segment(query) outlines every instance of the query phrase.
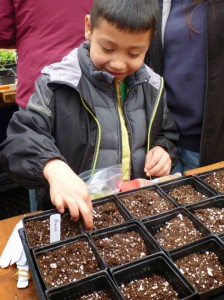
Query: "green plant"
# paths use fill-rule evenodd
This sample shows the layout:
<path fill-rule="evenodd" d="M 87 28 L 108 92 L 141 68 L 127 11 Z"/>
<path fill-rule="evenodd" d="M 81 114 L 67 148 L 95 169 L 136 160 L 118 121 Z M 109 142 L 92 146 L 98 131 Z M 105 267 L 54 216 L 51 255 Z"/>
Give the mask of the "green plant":
<path fill-rule="evenodd" d="M 16 64 L 17 60 L 16 52 L 12 50 L 2 49 L 0 51 L 0 70 L 2 70 L 6 69 L 6 65 L 9 64 Z"/>

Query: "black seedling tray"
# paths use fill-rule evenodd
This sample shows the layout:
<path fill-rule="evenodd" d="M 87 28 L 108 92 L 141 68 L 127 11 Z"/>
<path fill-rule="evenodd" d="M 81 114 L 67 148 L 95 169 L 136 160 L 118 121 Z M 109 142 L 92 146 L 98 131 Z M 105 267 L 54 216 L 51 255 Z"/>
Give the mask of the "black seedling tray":
<path fill-rule="evenodd" d="M 105 238 L 121 233 L 125 233 L 130 231 L 134 231 L 137 232 L 144 241 L 145 244 L 149 255 L 162 251 L 154 239 L 141 224 L 138 220 L 133 220 L 127 223 L 118 225 L 113 227 L 114 228 L 103 229 L 96 232 L 90 233 L 90 237 L 95 244 L 95 240 L 99 238 L 101 239 Z M 116 265 L 115 267 L 108 265 L 108 264 L 103 256 L 101 255 L 102 258 L 107 266 L 108 266 L 109 270 L 116 269 L 117 267 Z"/>
<path fill-rule="evenodd" d="M 95 292 L 102 290 L 106 291 L 109 293 L 112 300 L 122 300 L 124 299 L 120 292 L 118 288 L 113 281 L 106 271 L 101 272 L 86 279 L 86 278 L 83 279 L 78 282 L 74 282 L 65 286 L 56 288 L 53 290 L 49 290 L 46 292 L 46 296 L 48 300 L 73 300 L 92 293 Z"/>
<path fill-rule="evenodd" d="M 197 178 L 192 176 L 188 176 L 177 179 L 175 181 L 168 183 L 164 183 L 159 185 L 159 189 L 160 187 L 167 195 L 169 197 L 176 203 L 180 206 L 185 206 L 186 204 L 179 203 L 176 199 L 173 198 L 169 195 L 168 194 L 171 190 L 182 186 L 188 185 L 192 186 L 192 188 L 204 195 L 205 195 L 206 198 L 198 198 L 197 202 L 194 203 L 196 203 L 199 201 L 206 200 L 204 199 L 209 198 L 215 196 L 216 194 L 213 190 L 206 185 Z"/>
<path fill-rule="evenodd" d="M 98 262 L 100 270 L 92 274 L 87 276 L 86 278 L 90 278 L 94 275 L 106 270 L 106 266 L 100 256 L 95 246 L 90 239 L 87 234 L 83 234 L 68 240 L 61 241 L 53 244 L 33 249 L 30 251 L 33 253 L 31 257 L 33 256 L 33 261 L 31 265 L 29 263 L 31 274 L 34 279 L 36 287 L 39 294 L 39 289 L 42 287 L 41 295 L 45 294 L 48 290 L 55 290 L 51 287 L 47 286 L 45 282 L 38 264 L 36 258 L 37 256 L 46 252 L 52 251 L 57 249 L 63 246 L 77 242 L 83 240 L 87 242 L 91 248 Z M 62 285 L 61 286 L 61 287 L 65 286 L 65 287 L 70 283 Z M 80 278 L 75 282 L 79 282 Z M 44 299 L 46 298 L 42 298 L 40 299 Z"/>
<path fill-rule="evenodd" d="M 26 230 L 26 224 L 30 221 L 43 221 L 51 218 L 49 217 L 54 214 L 56 214 L 59 212 L 55 209 L 50 209 L 52 210 L 49 210 L 33 215 L 26 216 L 22 219 L 24 230 L 29 248 L 38 248 L 44 245 L 32 246 L 34 247 L 32 247 L 28 238 L 28 236 Z M 84 230 L 82 226 L 80 221 L 76 222 L 74 222 L 74 226 L 77 228 L 78 232 L 76 235 L 77 236 L 84 233 Z M 67 240 L 74 237 L 75 236 L 71 236 L 65 239 L 66 240 Z M 63 214 L 61 214 L 61 218 L 63 221 Z M 49 242 L 48 244 L 50 244 Z"/>
<path fill-rule="evenodd" d="M 135 194 L 142 190 L 152 190 L 158 194 L 160 196 L 165 199 L 168 203 L 172 205 L 172 209 L 178 207 L 178 204 L 162 190 L 156 185 L 152 185 L 154 186 L 147 187 L 143 187 L 138 189 L 133 189 L 135 190 L 128 191 L 121 193 L 118 194 L 117 197 L 120 203 L 126 208 L 129 213 L 134 219 L 139 219 L 137 218 L 136 218 L 126 205 L 122 202 L 121 198 L 128 195 L 132 195 L 132 193 L 134 198 L 135 196 Z M 151 217 L 153 216 L 148 216 Z M 139 218 L 142 219 L 144 218 Z"/>
<path fill-rule="evenodd" d="M 139 280 L 145 277 L 148 277 L 156 274 L 164 277 L 172 286 L 175 291 L 178 292 L 180 299 L 183 300 L 192 299 L 196 294 L 195 290 L 182 275 L 170 260 L 163 253 L 159 253 L 149 257 L 144 258 L 137 262 L 133 262 L 128 264 L 124 266 L 119 267 L 112 271 L 112 277 L 114 278 L 115 282 L 120 288 L 122 284 L 127 284 L 134 280 Z"/>
<path fill-rule="evenodd" d="M 172 218 L 176 217 L 180 213 L 186 216 L 190 219 L 197 230 L 201 232 L 204 236 L 210 235 L 210 231 L 200 222 L 184 207 L 179 207 L 177 208 L 162 214 L 153 218 L 146 218 L 142 220 L 143 224 L 149 232 L 153 237 L 161 228 L 161 227 L 165 226 L 166 222 L 170 221 Z M 159 247 L 163 248 L 166 252 L 170 250 L 164 248 L 161 246 Z M 183 246 L 179 247 L 177 248 L 182 248 Z"/>
<path fill-rule="evenodd" d="M 219 233 L 218 237 L 223 244 L 224 246 L 224 233 L 220 234 Z"/>
<path fill-rule="evenodd" d="M 30 272 L 35 285 L 39 300 L 48 300 L 46 299 L 55 300 L 70 300 L 76 299 L 73 295 L 80 296 L 82 292 L 84 294 L 95 290 L 101 287 L 105 289 L 109 292 L 111 292 L 112 298 L 114 300 L 118 299 L 119 300 L 123 298 L 107 271 L 106 267 L 101 259 L 98 255 L 97 251 L 92 243 L 88 237 L 88 239 L 93 247 L 94 254 L 97 253 L 97 258 L 103 270 L 98 272 L 85 278 L 83 278 L 75 282 L 71 283 L 55 288 L 51 288 L 47 289 L 42 277 L 40 273 L 34 257 L 34 248 L 30 249 L 27 243 L 26 235 L 23 228 L 19 230 L 19 234 L 21 239 L 29 267 Z M 49 249 L 49 246 L 44 246 L 40 248 L 40 251 Z M 76 240 L 82 236 L 76 238 L 72 240 Z M 65 243 L 64 242 L 60 242 L 60 245 Z M 86 234 L 83 235 L 86 237 Z"/>
<path fill-rule="evenodd" d="M 194 289 L 180 273 L 174 265 L 168 258 L 170 251 L 164 252 L 152 235 L 167 221 L 181 212 L 186 214 L 191 220 L 197 229 L 202 232 L 207 237 L 210 233 L 208 229 L 192 215 L 190 205 L 188 211 L 187 207 L 180 207 L 159 187 L 166 184 L 161 184 L 158 186 L 146 187 L 114 195 L 104 197 L 99 199 L 93 200 L 93 206 L 110 201 L 116 202 L 124 217 L 128 217 L 125 223 L 90 232 L 87 233 L 79 221 L 80 230 L 80 234 L 59 242 L 33 248 L 28 243 L 25 229 L 21 229 L 19 232 L 23 245 L 32 277 L 40 300 L 56 300 L 54 299 L 72 300 L 79 296 L 82 292 L 87 293 L 92 291 L 96 288 L 101 287 L 111 286 L 111 290 L 113 294 L 113 300 L 118 299 L 124 299 L 116 284 L 133 277 L 137 271 L 137 276 L 143 272 L 150 270 L 157 270 L 158 264 L 158 272 L 162 272 L 166 278 L 180 294 L 181 299 L 199 299 L 194 297 L 195 293 Z M 38 266 L 35 259 L 35 255 L 44 251 L 57 248 L 61 245 L 75 241 L 84 236 L 88 239 L 101 267 L 101 270 L 85 278 L 80 279 L 75 282 L 66 284 L 62 286 L 53 288 L 46 286 L 40 274 Z M 125 264 L 115 267 L 108 267 L 104 259 L 100 254 L 94 242 L 94 237 L 98 237 L 103 238 L 116 233 L 116 232 L 137 230 L 140 235 L 143 239 L 149 252 L 147 256 Z M 166 199 L 175 205 L 173 210 L 172 210 L 140 220 L 134 219 L 126 208 L 117 198 L 123 195 L 136 192 L 143 189 L 154 189 Z M 25 217 L 23 221 L 35 218 L 43 218 L 48 217 L 52 214 L 58 211 L 53 209 L 34 215 Z M 170 271 L 163 264 L 156 260 L 155 264 L 151 259 L 155 256 L 165 256 L 165 265 L 167 264 L 166 260 L 168 260 L 169 269 L 171 264 L 172 273 L 169 276 Z M 116 274 L 117 271 L 115 282 L 111 279 L 111 274 Z M 173 184 L 180 181 L 180 178 L 169 182 Z M 200 204 L 207 203 L 207 199 L 194 204 Z M 224 295 L 213 298 L 215 300 L 221 300 Z M 220 239 L 216 237 L 220 244 L 224 246 L 222 243 L 220 234 Z M 141 265 L 134 272 L 135 265 Z M 188 245 L 190 245 L 205 239 L 203 238 Z M 176 249 L 177 251 L 187 246 L 186 245 Z M 180 276 L 182 284 L 180 283 L 179 276 Z M 128 271 L 133 270 L 133 274 Z M 199 177 L 197 181 L 201 181 Z"/>
<path fill-rule="evenodd" d="M 224 209 L 224 196 L 216 196 L 209 199 L 202 201 L 199 203 L 193 204 L 189 204 L 191 205 L 186 206 L 186 210 L 187 208 L 199 221 L 200 222 L 209 230 L 211 234 L 216 234 L 220 235 L 220 234 L 224 233 L 224 231 L 219 233 L 215 233 L 210 230 L 203 221 L 202 221 L 193 213 L 199 209 L 213 208 L 213 207 L 221 209 Z M 224 223 L 224 218 L 223 220 L 223 225 Z"/>
<path fill-rule="evenodd" d="M 200 252 L 210 251 L 215 253 L 219 258 L 220 262 L 224 265 L 224 246 L 220 241 L 215 235 L 211 235 L 204 238 L 199 241 L 196 241 L 190 244 L 185 246 L 180 250 L 176 249 L 169 252 L 168 254 L 172 261 L 175 263 L 177 260 L 182 258 L 193 253 Z M 224 299 L 224 285 L 221 286 L 204 292 L 200 292 L 196 290 L 198 295 L 198 299 L 204 300 L 208 299 L 219 300 Z"/>
<path fill-rule="evenodd" d="M 222 194 L 224 193 L 222 193 L 217 189 L 213 187 L 208 183 L 205 180 L 207 177 L 217 172 L 224 170 L 224 168 L 218 168 L 220 169 L 216 169 L 211 171 L 200 173 L 196 175 L 202 183 L 208 187 L 210 189 L 217 195 L 218 193 L 218 195 Z"/>
<path fill-rule="evenodd" d="M 122 203 L 121 204 L 115 196 L 113 196 L 109 197 L 96 199 L 92 201 L 93 207 L 93 209 L 98 206 L 104 205 L 107 203 L 111 202 L 115 204 L 116 208 L 119 213 L 124 219 L 125 220 L 121 223 L 118 224 L 121 224 L 129 221 L 132 219 L 133 219 L 131 215 Z M 106 227 L 103 228 L 110 228 L 114 226 L 119 225 L 117 224 Z M 95 229 L 92 231 L 96 231 L 101 229 Z M 85 229 L 83 230 L 89 233 L 91 231 L 86 231 Z"/>

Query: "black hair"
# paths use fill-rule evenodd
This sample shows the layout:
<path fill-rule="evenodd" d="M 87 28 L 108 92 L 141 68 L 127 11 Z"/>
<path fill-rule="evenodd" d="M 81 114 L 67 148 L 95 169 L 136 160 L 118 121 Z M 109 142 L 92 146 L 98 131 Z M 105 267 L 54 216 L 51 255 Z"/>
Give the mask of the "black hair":
<path fill-rule="evenodd" d="M 127 31 L 132 33 L 137 32 L 145 32 L 149 30 L 155 31 L 156 23 L 158 15 L 159 9 L 158 0 L 94 0 L 90 15 L 90 20 L 92 29 L 94 29 L 103 18 L 108 22 L 116 26 L 119 30 L 123 31 Z"/>

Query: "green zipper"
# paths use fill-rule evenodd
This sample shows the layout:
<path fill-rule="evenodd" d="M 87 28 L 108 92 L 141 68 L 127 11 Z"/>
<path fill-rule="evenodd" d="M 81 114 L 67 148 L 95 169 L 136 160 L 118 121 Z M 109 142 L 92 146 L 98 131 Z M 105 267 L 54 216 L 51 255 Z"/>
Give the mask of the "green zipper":
<path fill-rule="evenodd" d="M 92 112 L 87 106 L 85 103 L 84 99 L 80 96 L 81 100 L 83 105 L 86 109 L 91 115 L 96 122 L 98 127 L 98 136 L 95 154 L 95 156 L 92 169 L 91 171 L 91 175 L 92 173 L 93 175 L 96 168 L 97 161 L 99 153 L 101 137 L 101 128 L 99 122 L 96 117 Z"/>
<path fill-rule="evenodd" d="M 164 81 L 162 77 L 160 77 L 161 79 L 161 83 L 159 93 L 154 106 L 152 114 L 149 125 L 148 134 L 148 140 L 147 151 L 149 151 L 150 147 L 150 134 L 153 122 L 159 105 L 161 98 L 162 93 L 164 86 Z"/>

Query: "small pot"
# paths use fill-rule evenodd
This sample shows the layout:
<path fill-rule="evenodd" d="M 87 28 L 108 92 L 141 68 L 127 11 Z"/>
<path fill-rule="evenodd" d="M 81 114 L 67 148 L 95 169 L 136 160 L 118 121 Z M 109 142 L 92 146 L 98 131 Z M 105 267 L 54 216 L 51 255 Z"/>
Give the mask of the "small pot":
<path fill-rule="evenodd" d="M 5 69 L 12 69 L 16 74 L 17 72 L 17 64 L 15 63 L 11 63 L 13 64 L 8 64 L 4 65 Z"/>
<path fill-rule="evenodd" d="M 4 70 L 0 70 L 0 85 L 15 84 L 16 78 L 16 73 L 11 69 L 6 69 Z"/>

